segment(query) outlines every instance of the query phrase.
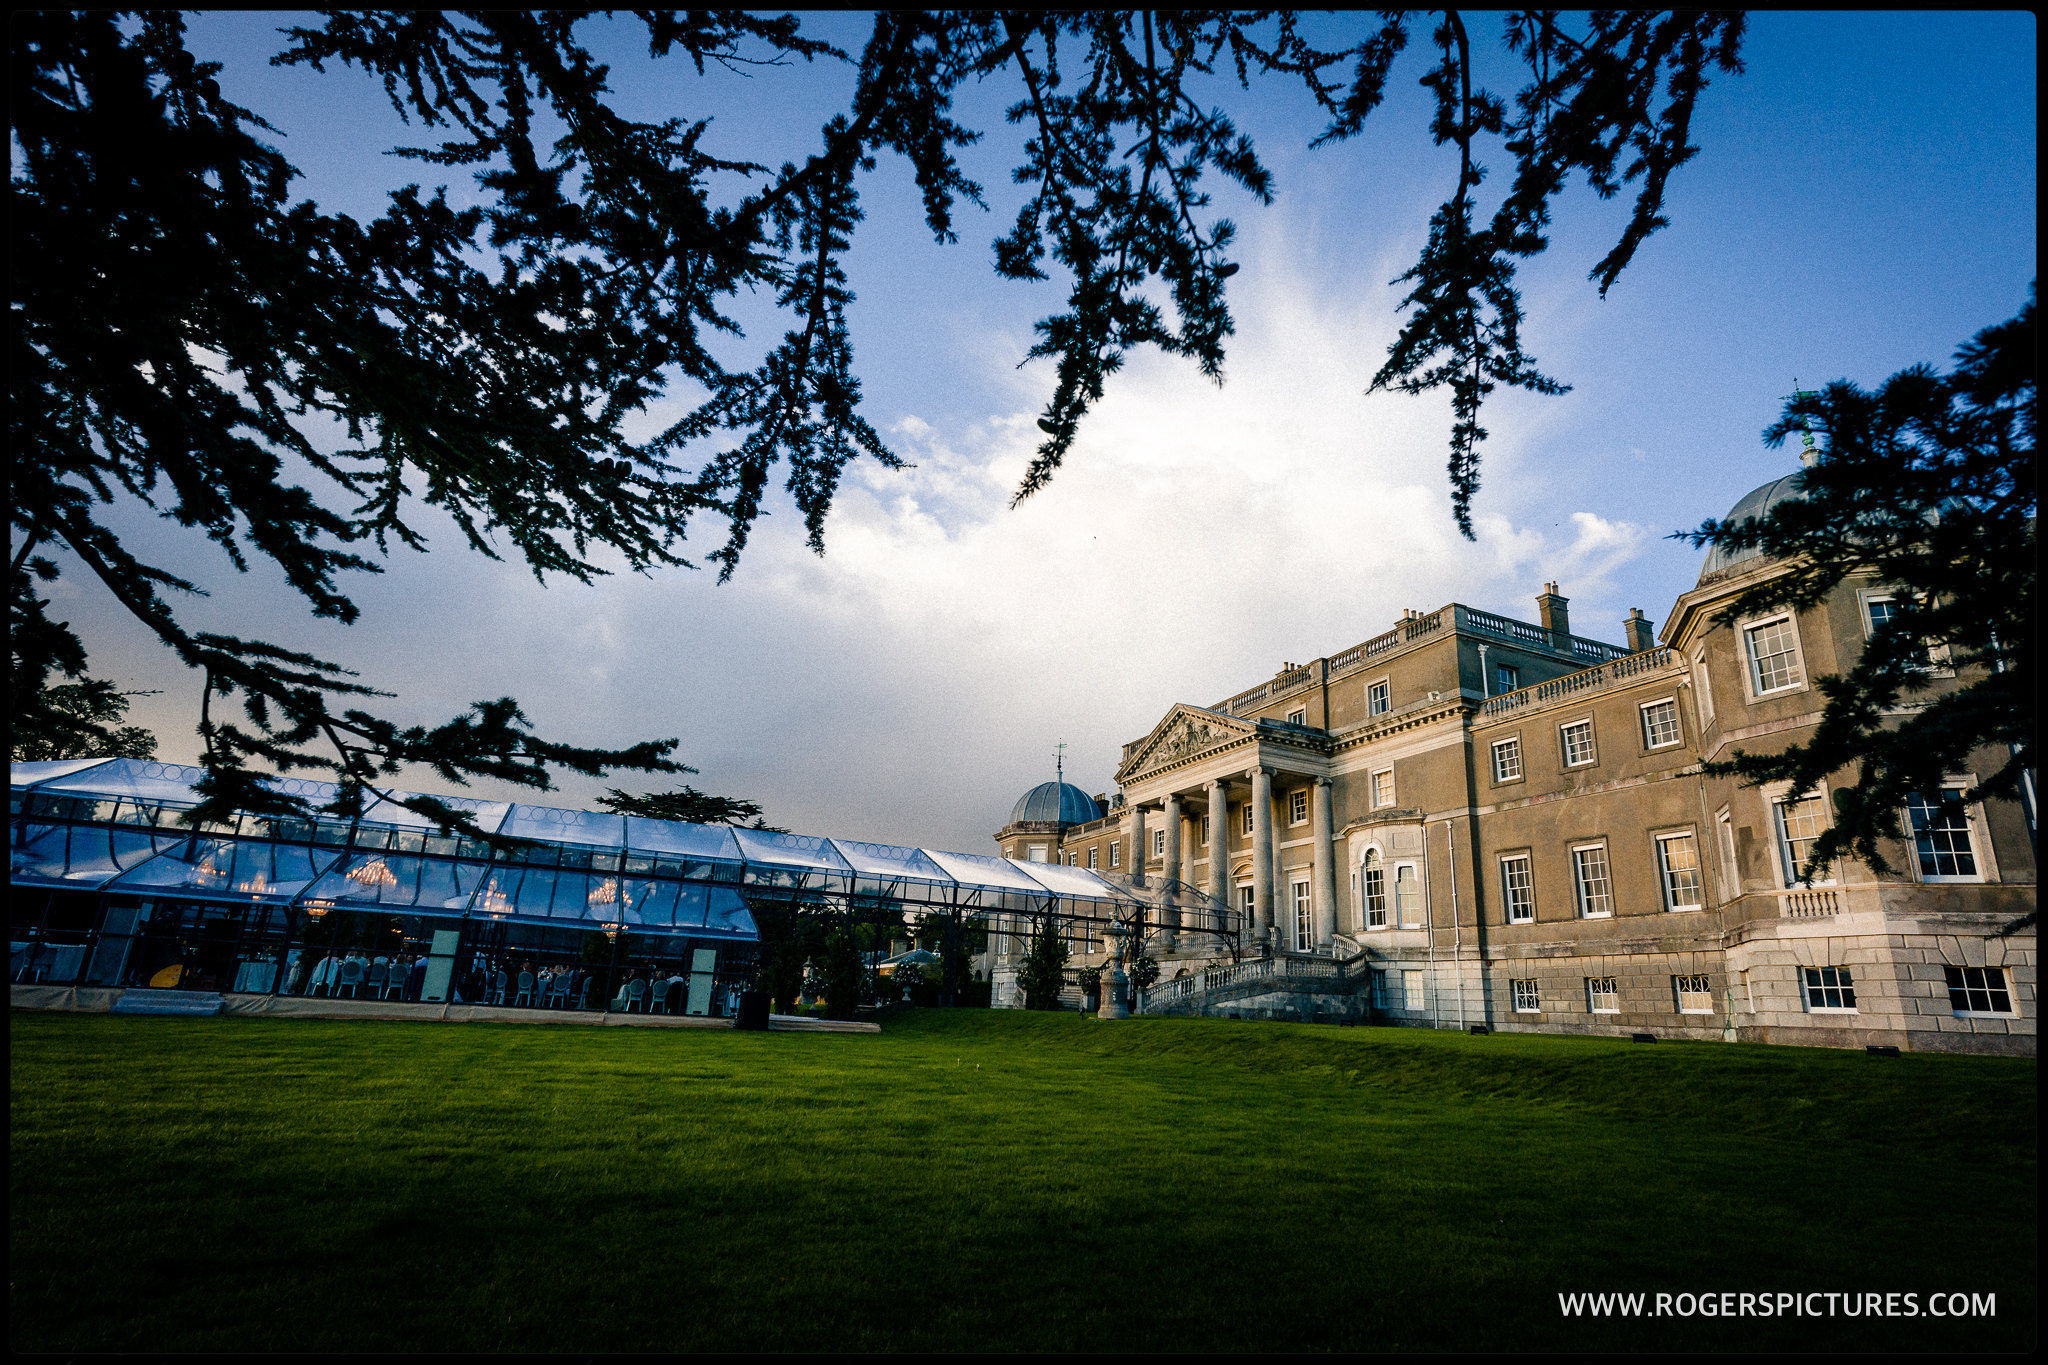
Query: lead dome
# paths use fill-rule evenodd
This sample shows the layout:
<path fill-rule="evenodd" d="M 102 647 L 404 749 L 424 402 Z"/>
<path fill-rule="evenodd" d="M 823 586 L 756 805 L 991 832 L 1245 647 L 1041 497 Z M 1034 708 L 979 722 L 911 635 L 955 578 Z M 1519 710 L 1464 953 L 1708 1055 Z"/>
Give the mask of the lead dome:
<path fill-rule="evenodd" d="M 1033 822 L 1068 824 L 1084 823 L 1101 818 L 1103 812 L 1095 799 L 1074 785 L 1059 781 L 1048 781 L 1033 788 L 1018 800 L 1010 818 L 1010 823 Z"/>
<path fill-rule="evenodd" d="M 1779 504 L 1802 496 L 1799 486 L 1801 472 L 1795 471 L 1751 490 L 1730 509 L 1723 521 L 1733 524 L 1766 515 Z M 1700 573 L 1701 581 L 1724 570 L 1761 556 L 1761 550 L 1754 546 L 1731 551 L 1718 544 L 1711 546 Z"/>

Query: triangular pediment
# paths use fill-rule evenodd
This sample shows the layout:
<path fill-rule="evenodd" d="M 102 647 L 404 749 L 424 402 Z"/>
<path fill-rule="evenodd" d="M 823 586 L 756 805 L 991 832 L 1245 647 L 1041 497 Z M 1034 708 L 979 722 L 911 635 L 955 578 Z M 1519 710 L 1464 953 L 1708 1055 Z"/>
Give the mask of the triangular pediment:
<path fill-rule="evenodd" d="M 1145 772 L 1198 755 L 1238 740 L 1255 732 L 1253 724 L 1212 710 L 1188 704 L 1176 704 L 1135 748 L 1116 774 L 1119 783 Z"/>

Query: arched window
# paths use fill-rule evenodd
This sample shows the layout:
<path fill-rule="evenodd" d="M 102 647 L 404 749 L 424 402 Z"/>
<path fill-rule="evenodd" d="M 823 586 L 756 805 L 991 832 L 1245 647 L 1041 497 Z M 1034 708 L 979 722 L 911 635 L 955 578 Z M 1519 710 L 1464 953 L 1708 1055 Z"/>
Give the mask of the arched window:
<path fill-rule="evenodd" d="M 1360 880 L 1363 910 L 1363 927 L 1367 930 L 1381 929 L 1387 927 L 1387 910 L 1384 868 L 1380 862 L 1378 850 L 1368 850 L 1360 869 Z"/>

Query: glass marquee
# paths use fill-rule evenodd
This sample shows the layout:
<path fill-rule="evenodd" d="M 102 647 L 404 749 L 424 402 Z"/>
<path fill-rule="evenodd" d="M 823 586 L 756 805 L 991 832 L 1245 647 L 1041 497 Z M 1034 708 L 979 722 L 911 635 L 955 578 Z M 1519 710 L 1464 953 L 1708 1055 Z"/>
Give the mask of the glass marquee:
<path fill-rule="evenodd" d="M 198 829 L 179 821 L 197 803 L 198 768 L 129 758 L 20 763 L 11 767 L 10 881 L 21 885 L 258 904 L 398 910 L 405 913 L 584 927 L 652 929 L 739 941 L 758 937 L 747 901 L 754 895 L 875 898 L 914 907 L 1104 918 L 1125 916 L 1143 904 L 1132 892 L 1081 868 L 934 850 L 444 796 L 490 833 L 529 841 L 512 851 L 440 832 L 430 819 L 379 799 L 359 817 L 279 818 L 246 814 Z M 276 788 L 320 805 L 336 797 L 336 785 L 301 779 L 273 779 Z"/>

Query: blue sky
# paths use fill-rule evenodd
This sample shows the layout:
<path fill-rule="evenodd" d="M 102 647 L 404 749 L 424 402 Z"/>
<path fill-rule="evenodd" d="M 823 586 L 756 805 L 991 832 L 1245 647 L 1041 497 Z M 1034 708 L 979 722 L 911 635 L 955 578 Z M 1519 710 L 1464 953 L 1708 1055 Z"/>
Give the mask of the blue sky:
<path fill-rule="evenodd" d="M 686 570 L 540 587 L 526 571 L 463 552 L 443 523 L 430 556 L 402 554 L 358 592 L 365 620 L 351 630 L 309 620 L 272 575 L 229 575 L 213 552 L 140 515 L 122 521 L 164 563 L 218 585 L 193 619 L 342 657 L 397 694 L 393 715 L 435 720 L 479 697 L 516 694 L 542 731 L 593 744 L 678 734 L 699 786 L 763 801 L 775 822 L 815 833 L 980 850 L 1065 740 L 1069 775 L 1093 792 L 1107 788 L 1119 744 L 1142 734 L 1177 700 L 1209 704 L 1295 661 L 1333 653 L 1452 599 L 1526 618 L 1544 579 L 1559 579 L 1579 632 L 1614 640 L 1630 606 L 1659 619 L 1696 575 L 1700 554 L 1669 539 L 1795 463 L 1758 440 L 1795 381 L 1872 383 L 1913 362 L 1946 363 L 1959 342 L 2017 310 L 2036 268 L 2036 38 L 2030 14 L 1756 14 L 1741 77 L 1716 77 L 1695 120 L 1699 155 L 1672 180 L 1668 218 L 1604 301 L 1584 277 L 1618 234 L 1629 204 L 1576 189 L 1559 202 L 1551 250 L 1522 272 L 1526 344 L 1548 374 L 1574 386 L 1563 398 L 1495 395 L 1473 545 L 1454 537 L 1443 467 L 1449 413 L 1442 397 L 1362 396 L 1396 328 L 1397 287 L 1454 172 L 1451 154 L 1426 140 L 1425 52 L 1412 50 L 1361 138 L 1309 151 L 1321 123 L 1299 93 L 1220 82 L 1212 93 L 1254 137 L 1278 187 L 1271 209 L 1219 187 L 1216 206 L 1238 223 L 1237 334 L 1220 391 L 1184 363 L 1134 355 L 1049 490 L 1008 511 L 1052 379 L 1047 365 L 1017 366 L 1059 288 L 997 280 L 988 245 L 1015 214 L 1008 82 L 965 93 L 957 115 L 988 137 L 965 158 L 992 211 L 962 210 L 957 245 L 933 244 L 905 167 L 886 162 L 863 183 L 867 220 L 846 267 L 859 298 L 851 317 L 869 418 L 917 468 L 852 470 L 817 559 L 785 506 L 762 523 L 733 583 Z M 328 208 L 373 216 L 389 188 L 432 170 L 377 154 L 410 140 L 372 81 L 265 66 L 284 16 L 235 12 L 194 16 L 194 49 L 224 62 L 224 90 L 277 125 L 307 194 Z M 724 150 L 772 163 L 803 157 L 852 86 L 846 67 L 798 63 L 744 77 L 646 61 L 630 26 L 589 26 L 629 113 L 713 117 Z M 137 703 L 168 759 L 192 759 L 197 682 L 115 613 L 95 585 L 67 579 L 57 605 L 81 627 L 98 673 L 164 693 Z M 857 52 L 866 18 L 806 15 L 806 27 Z M 780 334 L 766 305 L 741 306 L 755 343 Z M 576 781 L 545 801 L 581 805 L 603 785 Z M 1493 87 L 1514 90 L 1504 57 Z"/>

